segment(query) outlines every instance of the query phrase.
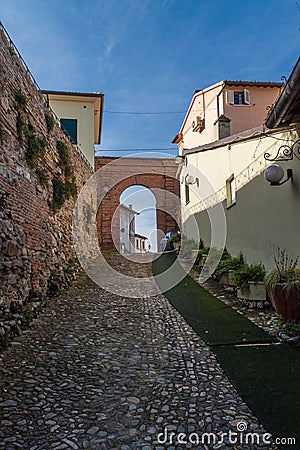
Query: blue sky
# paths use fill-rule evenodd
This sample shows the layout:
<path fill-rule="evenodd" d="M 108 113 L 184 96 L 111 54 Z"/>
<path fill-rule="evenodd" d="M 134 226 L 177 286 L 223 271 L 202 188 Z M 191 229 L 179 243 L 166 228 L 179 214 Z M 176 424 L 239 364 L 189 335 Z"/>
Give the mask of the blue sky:
<path fill-rule="evenodd" d="M 0 17 L 10 35 L 42 89 L 74 91 L 99 91 L 105 94 L 105 111 L 140 113 L 150 112 L 154 113 L 169 112 L 173 114 L 124 114 L 104 113 L 101 150 L 170 148 L 173 137 L 177 134 L 194 91 L 224 79 L 279 81 L 282 75 L 288 76 L 298 57 L 300 30 L 300 8 L 294 0 L 146 0 L 50 0 L 46 2 L 38 0 L 0 0 Z M 104 154 L 118 155 L 116 153 L 98 152 Z"/>

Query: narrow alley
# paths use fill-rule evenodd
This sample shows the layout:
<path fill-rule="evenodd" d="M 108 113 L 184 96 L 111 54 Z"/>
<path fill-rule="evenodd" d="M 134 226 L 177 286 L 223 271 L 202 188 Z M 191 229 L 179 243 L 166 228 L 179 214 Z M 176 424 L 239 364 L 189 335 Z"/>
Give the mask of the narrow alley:
<path fill-rule="evenodd" d="M 150 450 L 191 448 L 196 449 L 225 448 L 244 449 L 270 449 L 276 447 L 239 444 L 221 443 L 219 433 L 237 432 L 245 426 L 249 432 L 264 433 L 258 422 L 226 377 L 211 350 L 189 326 L 163 295 L 141 299 L 128 298 L 108 293 L 91 282 L 83 274 L 66 293 L 51 301 L 27 331 L 22 333 L 3 354 L 1 373 L 1 389 L 3 393 L 0 399 L 1 421 L 0 447 L 6 450 L 21 449 L 35 450 L 48 449 L 119 449 L 123 450 L 136 449 Z M 128 263 L 127 271 L 134 271 L 137 276 L 147 276 L 150 272 L 150 264 Z"/>

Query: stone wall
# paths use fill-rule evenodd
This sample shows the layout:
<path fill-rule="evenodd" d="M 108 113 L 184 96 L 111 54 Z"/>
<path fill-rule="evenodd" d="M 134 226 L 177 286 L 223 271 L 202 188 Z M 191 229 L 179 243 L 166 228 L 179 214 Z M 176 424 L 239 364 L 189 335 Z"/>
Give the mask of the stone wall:
<path fill-rule="evenodd" d="M 77 193 L 92 173 L 92 169 L 78 149 L 69 142 L 60 129 L 59 123 L 50 110 L 8 37 L 0 29 L 0 219 L 0 344 L 6 342 L 14 334 L 32 317 L 45 295 L 58 292 L 65 281 L 66 275 L 73 271 L 75 257 L 72 242 L 72 213 Z"/>

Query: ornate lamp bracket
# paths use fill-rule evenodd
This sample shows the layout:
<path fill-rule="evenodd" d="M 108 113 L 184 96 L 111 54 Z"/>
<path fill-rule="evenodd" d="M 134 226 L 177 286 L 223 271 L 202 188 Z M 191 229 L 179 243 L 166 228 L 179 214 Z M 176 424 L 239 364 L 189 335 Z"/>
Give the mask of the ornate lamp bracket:
<path fill-rule="evenodd" d="M 300 161 L 300 138 L 291 145 L 285 144 L 279 147 L 279 148 L 275 157 L 269 153 L 268 152 L 264 153 L 264 158 L 268 161 L 274 162 L 275 161 L 286 161 L 293 160 L 294 155 L 297 159 L 299 159 Z"/>

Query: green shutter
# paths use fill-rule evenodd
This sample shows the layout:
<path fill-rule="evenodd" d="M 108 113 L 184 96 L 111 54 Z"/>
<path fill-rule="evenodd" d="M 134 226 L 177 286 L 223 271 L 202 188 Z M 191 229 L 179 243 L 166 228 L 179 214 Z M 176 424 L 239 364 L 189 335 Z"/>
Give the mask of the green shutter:
<path fill-rule="evenodd" d="M 77 144 L 77 119 L 69 119 L 61 118 L 60 121 L 63 132 L 69 137 L 72 143 Z"/>

